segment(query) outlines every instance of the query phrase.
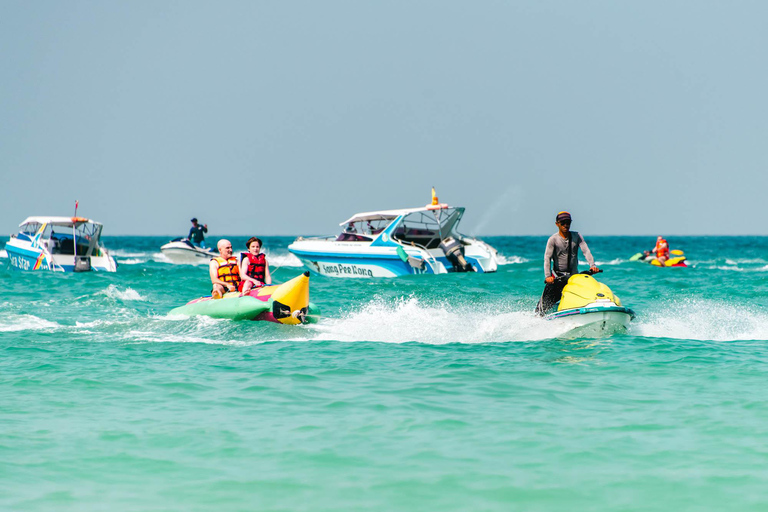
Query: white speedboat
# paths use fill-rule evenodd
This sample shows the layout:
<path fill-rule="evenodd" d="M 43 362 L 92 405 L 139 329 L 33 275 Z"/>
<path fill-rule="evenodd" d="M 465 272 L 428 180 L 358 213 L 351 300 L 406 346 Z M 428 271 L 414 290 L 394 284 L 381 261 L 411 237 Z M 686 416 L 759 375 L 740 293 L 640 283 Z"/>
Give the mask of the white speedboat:
<path fill-rule="evenodd" d="M 481 241 L 461 234 L 456 229 L 466 209 L 438 203 L 433 191 L 433 204 L 417 208 L 357 213 L 339 225 L 344 227 L 343 232 L 336 237 L 314 238 L 299 237 L 287 248 L 311 271 L 317 274 L 335 277 L 363 278 L 378 277 L 392 277 L 417 274 L 443 274 L 451 272 L 495 272 L 498 266 L 496 249 Z"/>
<path fill-rule="evenodd" d="M 80 217 L 65 217 L 33 216 L 21 223 L 19 233 L 12 236 L 5 246 L 11 265 L 18 269 L 66 272 L 99 271 L 115 272 L 118 265 L 99 241 L 103 227 L 99 222 Z"/>
<path fill-rule="evenodd" d="M 171 262 L 179 264 L 200 264 L 207 263 L 216 255 L 211 248 L 204 248 L 193 245 L 187 238 L 177 238 L 162 246 L 161 251 Z"/>
<path fill-rule="evenodd" d="M 588 271 L 584 273 L 561 276 L 557 279 L 567 279 L 560 301 L 555 307 L 557 309 L 544 316 L 545 320 L 556 322 L 560 327 L 560 337 L 601 337 L 625 331 L 635 315 L 631 309 L 623 306 L 618 296 L 613 293 L 608 286 L 595 280 Z"/>

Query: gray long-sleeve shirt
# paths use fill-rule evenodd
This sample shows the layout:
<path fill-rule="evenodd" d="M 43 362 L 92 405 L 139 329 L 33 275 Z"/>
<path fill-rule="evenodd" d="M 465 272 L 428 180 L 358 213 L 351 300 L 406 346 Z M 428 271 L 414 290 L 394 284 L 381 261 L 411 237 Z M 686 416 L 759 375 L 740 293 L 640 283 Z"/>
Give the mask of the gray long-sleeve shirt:
<path fill-rule="evenodd" d="M 583 237 L 577 232 L 571 231 L 572 242 L 571 243 L 571 269 L 566 269 L 568 261 L 568 256 L 567 252 L 568 242 L 567 238 L 562 238 L 559 233 L 553 234 L 547 242 L 544 259 L 544 266 L 545 278 L 551 277 L 552 273 L 551 265 L 557 274 L 569 273 L 573 274 L 578 272 L 578 249 L 580 248 L 587 260 L 590 267 L 595 266 L 593 257 Z"/>

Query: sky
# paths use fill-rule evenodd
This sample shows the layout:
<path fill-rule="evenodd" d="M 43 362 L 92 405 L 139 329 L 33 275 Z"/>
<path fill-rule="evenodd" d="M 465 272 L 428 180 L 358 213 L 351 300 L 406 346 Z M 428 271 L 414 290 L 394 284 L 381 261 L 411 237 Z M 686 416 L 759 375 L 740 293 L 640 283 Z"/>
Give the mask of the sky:
<path fill-rule="evenodd" d="M 78 214 L 104 223 L 104 235 L 187 235 L 193 215 L 209 226 L 209 235 L 333 235 L 341 222 L 356 212 L 427 205 L 433 185 L 441 201 L 467 208 L 460 231 L 472 235 L 543 235 L 555 232 L 554 217 L 560 209 L 572 212 L 575 230 L 591 235 L 768 235 L 765 214 L 768 127 L 767 2 L 656 1 L 638 2 L 584 1 L 256 1 L 136 0 L 125 2 L 0 0 L 0 231 L 9 234 L 29 215 L 72 215 L 78 199 Z"/>

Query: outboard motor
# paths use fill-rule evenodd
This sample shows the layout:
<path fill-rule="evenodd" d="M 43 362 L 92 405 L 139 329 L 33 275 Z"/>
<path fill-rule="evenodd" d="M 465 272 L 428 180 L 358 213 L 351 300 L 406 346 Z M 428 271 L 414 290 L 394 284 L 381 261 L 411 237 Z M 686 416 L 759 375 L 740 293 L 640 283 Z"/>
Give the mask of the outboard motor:
<path fill-rule="evenodd" d="M 462 244 L 454 238 L 449 236 L 444 239 L 440 242 L 439 246 L 453 266 L 456 272 L 471 272 L 475 271 L 473 267 L 466 260 L 464 256 L 464 248 Z"/>
<path fill-rule="evenodd" d="M 91 264 L 91 260 L 90 256 L 79 256 L 79 255 L 75 257 L 75 262 L 74 271 L 77 272 L 92 271 Z"/>

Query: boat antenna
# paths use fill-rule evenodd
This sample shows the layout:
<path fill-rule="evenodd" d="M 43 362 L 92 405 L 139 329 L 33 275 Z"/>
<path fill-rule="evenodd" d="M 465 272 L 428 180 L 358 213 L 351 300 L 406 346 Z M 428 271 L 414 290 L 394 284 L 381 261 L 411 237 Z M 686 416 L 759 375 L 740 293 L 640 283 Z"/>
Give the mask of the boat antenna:
<path fill-rule="evenodd" d="M 75 203 L 75 208 L 73 220 L 73 238 L 74 256 L 75 266 L 77 266 L 77 245 L 76 224 L 75 219 L 77 216 L 77 211 L 79 203 L 77 199 Z"/>

